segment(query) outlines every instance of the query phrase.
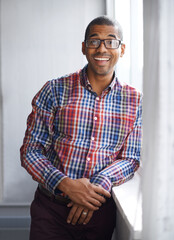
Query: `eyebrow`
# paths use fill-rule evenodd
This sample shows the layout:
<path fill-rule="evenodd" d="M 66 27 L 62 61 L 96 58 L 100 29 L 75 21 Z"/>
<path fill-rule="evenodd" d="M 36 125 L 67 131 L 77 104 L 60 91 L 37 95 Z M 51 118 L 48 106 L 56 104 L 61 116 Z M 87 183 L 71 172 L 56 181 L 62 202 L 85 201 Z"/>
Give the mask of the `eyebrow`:
<path fill-rule="evenodd" d="M 98 34 L 94 33 L 95 34 L 91 34 L 89 37 L 89 38 L 98 36 Z M 116 39 L 118 38 L 113 34 L 109 34 L 108 37 L 112 37 Z"/>

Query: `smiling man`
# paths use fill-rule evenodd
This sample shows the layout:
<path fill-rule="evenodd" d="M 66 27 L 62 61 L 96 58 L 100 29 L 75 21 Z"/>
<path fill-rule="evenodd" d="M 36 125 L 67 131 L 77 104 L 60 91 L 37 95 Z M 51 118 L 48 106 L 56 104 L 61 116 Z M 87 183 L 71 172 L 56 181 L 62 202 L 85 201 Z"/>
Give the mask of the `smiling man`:
<path fill-rule="evenodd" d="M 104 16 L 95 19 L 88 25 L 82 45 L 82 51 L 89 62 L 82 70 L 64 77 L 47 82 L 34 98 L 32 103 L 33 109 L 27 120 L 27 129 L 21 151 L 21 161 L 23 166 L 39 184 L 31 208 L 31 223 L 30 240 L 47 239 L 55 240 L 59 239 L 64 240 L 89 240 L 110 240 L 115 226 L 116 212 L 116 207 L 111 195 L 112 187 L 123 183 L 132 178 L 139 165 L 141 144 L 141 133 L 142 99 L 141 94 L 132 87 L 119 81 L 114 70 L 119 58 L 124 55 L 125 49 L 121 27 L 118 22 L 112 20 Z"/>

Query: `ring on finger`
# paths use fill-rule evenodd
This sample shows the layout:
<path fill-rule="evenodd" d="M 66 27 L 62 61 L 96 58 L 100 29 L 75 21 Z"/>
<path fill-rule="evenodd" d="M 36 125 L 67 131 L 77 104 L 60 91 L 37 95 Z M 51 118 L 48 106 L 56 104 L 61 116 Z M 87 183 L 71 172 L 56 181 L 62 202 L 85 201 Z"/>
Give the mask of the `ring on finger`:
<path fill-rule="evenodd" d="M 82 215 L 83 213 L 83 215 L 87 215 L 87 212 L 83 211 Z"/>

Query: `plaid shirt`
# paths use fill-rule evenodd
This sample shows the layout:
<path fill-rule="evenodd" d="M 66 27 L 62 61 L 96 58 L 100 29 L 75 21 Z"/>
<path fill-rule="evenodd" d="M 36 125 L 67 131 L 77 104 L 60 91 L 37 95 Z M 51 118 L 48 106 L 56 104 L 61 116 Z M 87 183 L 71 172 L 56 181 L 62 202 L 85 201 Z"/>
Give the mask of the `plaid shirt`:
<path fill-rule="evenodd" d="M 110 192 L 112 186 L 120 184 L 132 178 L 139 165 L 141 144 L 142 104 L 142 98 L 141 94 L 131 87 L 126 84 L 121 84 L 115 76 L 109 87 L 103 91 L 100 97 L 93 91 L 86 74 L 87 66 L 78 72 L 56 79 L 47 82 L 34 98 L 32 102 L 32 111 L 28 118 L 27 124 L 27 128 L 23 144 L 21 148 L 21 158 L 22 166 L 32 175 L 33 179 L 45 186 L 49 191 L 55 194 L 59 193 L 57 185 L 67 176 L 73 179 L 82 178 L 89 178 L 91 183 L 98 184 Z"/>

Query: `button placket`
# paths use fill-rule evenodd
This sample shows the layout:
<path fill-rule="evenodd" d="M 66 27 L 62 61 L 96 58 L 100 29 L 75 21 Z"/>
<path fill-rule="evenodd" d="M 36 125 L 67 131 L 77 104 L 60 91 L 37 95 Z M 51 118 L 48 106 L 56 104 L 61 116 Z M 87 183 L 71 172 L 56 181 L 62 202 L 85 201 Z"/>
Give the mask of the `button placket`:
<path fill-rule="evenodd" d="M 97 97 L 95 99 L 94 113 L 93 124 L 93 128 L 91 134 L 91 141 L 90 146 L 86 160 L 87 160 L 87 163 L 89 163 L 92 158 L 91 155 L 92 155 L 95 148 L 96 143 L 95 140 L 97 136 L 95 135 L 97 135 L 97 131 L 99 123 L 98 124 L 99 119 L 99 115 L 100 115 L 99 111 L 100 105 L 100 99 L 101 98 Z"/>

